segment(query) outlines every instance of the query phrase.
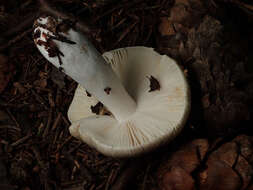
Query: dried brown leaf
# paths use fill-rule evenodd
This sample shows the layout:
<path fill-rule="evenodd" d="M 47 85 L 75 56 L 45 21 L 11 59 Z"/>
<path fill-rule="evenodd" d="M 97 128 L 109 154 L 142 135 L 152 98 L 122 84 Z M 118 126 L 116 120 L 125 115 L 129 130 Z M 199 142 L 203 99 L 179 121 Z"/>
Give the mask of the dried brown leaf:
<path fill-rule="evenodd" d="M 161 17 L 160 20 L 160 22 L 159 29 L 158 29 L 161 35 L 164 36 L 174 35 L 175 34 L 175 30 L 174 29 L 173 24 L 169 18 L 165 17 Z"/>
<path fill-rule="evenodd" d="M 162 182 L 160 185 L 161 189 L 164 190 L 193 190 L 195 189 L 194 185 L 194 181 L 190 174 L 188 173 L 183 169 L 175 166 L 176 167 L 172 167 L 169 172 L 166 173 L 163 177 Z"/>
<path fill-rule="evenodd" d="M 237 174 L 232 168 L 222 161 L 216 160 L 209 160 L 207 163 L 207 169 L 204 171 L 200 173 L 199 177 L 200 181 L 199 180 L 200 184 L 199 189 L 202 190 L 235 190 L 239 188 L 241 184 L 239 176 Z"/>

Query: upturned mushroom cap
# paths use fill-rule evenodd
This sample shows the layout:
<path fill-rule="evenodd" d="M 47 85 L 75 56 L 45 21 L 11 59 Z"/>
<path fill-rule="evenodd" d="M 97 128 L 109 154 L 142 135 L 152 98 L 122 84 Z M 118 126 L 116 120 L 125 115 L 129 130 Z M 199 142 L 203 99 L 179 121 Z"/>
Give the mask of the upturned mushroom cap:
<path fill-rule="evenodd" d="M 113 70 L 121 81 L 126 90 L 135 101 L 137 105 L 135 113 L 123 121 L 116 120 L 113 115 L 104 115 L 101 112 L 93 113 L 92 108 L 100 102 L 92 95 L 87 94 L 86 90 L 79 85 L 76 90 L 75 95 L 68 112 L 68 116 L 72 124 L 70 128 L 70 133 L 106 155 L 117 157 L 135 156 L 141 153 L 150 151 L 158 146 L 171 140 L 181 131 L 187 119 L 190 109 L 190 92 L 184 74 L 175 61 L 167 56 L 158 54 L 152 48 L 140 47 L 128 47 L 107 52 L 103 55 L 108 64 L 110 64 Z"/>

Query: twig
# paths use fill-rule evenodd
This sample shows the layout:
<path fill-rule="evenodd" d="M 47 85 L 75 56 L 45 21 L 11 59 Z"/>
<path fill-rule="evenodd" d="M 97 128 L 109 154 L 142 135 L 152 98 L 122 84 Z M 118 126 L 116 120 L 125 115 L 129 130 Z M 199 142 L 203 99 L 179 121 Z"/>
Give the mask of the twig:
<path fill-rule="evenodd" d="M 78 180 L 74 181 L 69 181 L 61 182 L 61 186 L 64 187 L 74 185 L 82 184 L 83 180 Z"/>
<path fill-rule="evenodd" d="M 123 24 L 123 23 L 128 19 L 124 18 L 115 25 L 110 28 L 110 31 L 113 31 L 114 30 Z"/>
<path fill-rule="evenodd" d="M 113 183 L 112 179 L 114 178 L 116 171 L 114 168 L 110 173 L 105 186 L 105 190 L 108 190 L 110 185 L 112 184 L 110 183 Z"/>
<path fill-rule="evenodd" d="M 72 136 L 69 136 L 62 144 L 58 146 L 56 151 L 55 152 L 61 151 L 60 150 L 61 148 L 71 140 L 72 140 Z"/>
<path fill-rule="evenodd" d="M 66 126 L 69 127 L 70 125 L 70 123 L 66 117 L 62 115 L 62 118 Z"/>
<path fill-rule="evenodd" d="M 253 16 L 253 5 L 246 4 L 242 2 L 238 1 L 234 2 L 237 4 L 238 4 L 239 8 L 240 8 L 252 16 Z"/>
<path fill-rule="evenodd" d="M 11 103 L 20 98 L 26 96 L 26 93 L 28 93 L 30 89 L 26 89 L 28 90 L 23 94 L 20 93 L 11 98 L 10 99 L 10 100 L 6 101 L 8 102 L 4 104 L 7 104 L 5 106 L 13 105 Z M 14 105 L 18 106 L 15 104 L 14 104 Z"/>
<path fill-rule="evenodd" d="M 44 139 L 48 134 L 49 130 L 49 129 L 52 119 L 52 111 L 54 110 L 50 109 L 49 112 L 49 114 L 47 124 L 42 136 L 43 136 Z"/>
<path fill-rule="evenodd" d="M 35 97 L 38 102 L 42 105 L 43 105 L 43 106 L 47 111 L 49 109 L 44 100 L 44 99 L 33 90 L 31 90 L 32 93 Z"/>
<path fill-rule="evenodd" d="M 10 143 L 2 139 L 0 139 L 0 144 L 8 145 Z"/>
<path fill-rule="evenodd" d="M 151 35 L 153 31 L 153 28 L 151 27 L 149 27 L 148 32 L 148 34 L 147 34 L 145 39 L 143 40 L 145 44 L 147 43 L 150 38 Z"/>
<path fill-rule="evenodd" d="M 61 118 L 62 114 L 59 112 L 54 122 L 52 127 L 52 131 L 54 131 L 61 120 Z"/>
<path fill-rule="evenodd" d="M 141 190 L 145 190 L 147 177 L 149 172 L 150 167 L 150 163 L 146 169 L 145 174 L 143 181 Z"/>
<path fill-rule="evenodd" d="M 13 147 L 23 143 L 24 142 L 29 138 L 31 137 L 31 134 L 29 134 L 27 135 L 22 138 L 21 138 L 15 142 L 14 142 L 10 145 Z"/>
<path fill-rule="evenodd" d="M 156 5 L 152 6 L 142 7 L 137 7 L 133 9 L 133 11 L 140 10 L 145 10 L 156 9 L 161 7 L 161 5 Z"/>
<path fill-rule="evenodd" d="M 104 187 L 106 182 L 104 180 L 101 184 L 96 187 L 96 190 L 99 190 L 103 188 L 104 190 L 103 186 Z"/>
<path fill-rule="evenodd" d="M 55 132 L 54 133 L 54 139 L 52 145 L 52 146 L 55 145 L 60 132 L 61 132 L 60 128 L 57 128 Z"/>
<path fill-rule="evenodd" d="M 133 6 L 135 6 L 135 5 L 140 3 L 144 1 L 142 0 L 135 0 L 137 1 L 129 2 L 126 4 L 121 4 L 115 7 L 115 6 L 111 9 L 101 15 L 100 15 L 93 21 L 96 22 L 105 16 L 121 8 L 125 8 L 128 7 L 128 9 Z"/>
<path fill-rule="evenodd" d="M 33 145 L 31 148 L 40 167 L 42 169 L 40 173 L 40 178 L 41 182 L 44 182 L 44 187 L 45 185 L 44 189 L 46 190 L 49 190 L 50 188 L 48 177 L 49 169 L 49 165 L 48 163 L 44 163 L 41 157 L 39 150 L 37 146 Z"/>
<path fill-rule="evenodd" d="M 121 35 L 117 41 L 113 46 L 114 47 L 123 39 L 124 39 L 127 34 L 133 29 L 138 22 L 137 20 L 136 22 L 135 22 L 126 29 Z"/>
<path fill-rule="evenodd" d="M 94 183 L 90 188 L 89 190 L 94 190 L 96 186 Z"/>
<path fill-rule="evenodd" d="M 74 27 L 78 30 L 86 34 L 90 34 L 91 32 L 90 28 L 87 25 L 76 18 L 72 16 L 66 14 L 55 9 L 50 6 L 46 0 L 39 0 L 39 1 L 41 5 L 41 10 L 44 12 L 49 13 L 55 16 L 55 17 L 59 17 L 60 18 L 70 20 L 73 24 L 74 22 Z"/>
<path fill-rule="evenodd" d="M 17 121 L 15 117 L 13 115 L 9 110 L 10 109 L 6 109 L 6 111 L 11 118 L 15 123 L 18 129 L 19 128 L 20 130 L 20 125 Z"/>
<path fill-rule="evenodd" d="M 48 100 L 50 107 L 55 107 L 55 101 L 54 103 L 52 92 L 51 93 L 50 89 L 46 89 L 46 91 L 49 90 L 48 93 Z"/>
<path fill-rule="evenodd" d="M 74 151 L 76 150 L 81 146 L 82 142 L 79 142 L 79 143 L 68 151 L 68 154 L 70 154 Z"/>
<path fill-rule="evenodd" d="M 13 129 L 19 131 L 17 132 L 21 132 L 21 129 L 16 127 L 17 126 L 11 125 L 2 125 L 1 124 L 0 129 Z"/>

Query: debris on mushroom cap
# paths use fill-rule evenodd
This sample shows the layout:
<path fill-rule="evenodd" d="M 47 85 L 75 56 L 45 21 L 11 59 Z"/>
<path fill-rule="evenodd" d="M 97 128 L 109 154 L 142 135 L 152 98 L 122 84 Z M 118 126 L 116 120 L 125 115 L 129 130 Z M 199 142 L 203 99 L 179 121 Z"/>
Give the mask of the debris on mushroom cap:
<path fill-rule="evenodd" d="M 99 115 L 100 109 L 102 109 L 103 105 L 101 102 L 98 102 L 95 106 L 91 106 L 91 110 L 93 114 L 94 113 L 98 115 Z"/>
<path fill-rule="evenodd" d="M 88 97 L 91 97 L 91 95 L 86 89 L 86 93 Z"/>
<path fill-rule="evenodd" d="M 77 107 L 80 105 L 79 109 L 72 110 L 68 112 L 68 117 L 70 120 L 72 122 L 79 119 L 79 116 L 83 117 L 87 117 L 97 115 L 108 115 L 113 117 L 111 112 L 100 102 L 93 96 L 80 85 L 79 84 L 75 92 L 75 98 L 74 96 L 75 101 L 72 101 L 71 106 Z M 86 98 L 83 98 L 83 96 L 86 96 Z"/>
<path fill-rule="evenodd" d="M 95 113 L 97 115 L 113 115 L 110 113 L 111 112 L 107 110 L 104 105 L 100 102 L 99 102 L 94 106 L 89 107 L 91 108 L 92 113 Z"/>
<path fill-rule="evenodd" d="M 186 121 L 190 108 L 190 96 L 188 86 L 184 75 L 179 66 L 170 58 L 166 56 L 162 56 L 155 52 L 152 48 L 138 47 L 130 47 L 107 52 L 103 55 L 105 59 L 111 66 L 113 70 L 119 78 L 127 91 L 137 103 L 137 109 L 135 113 L 124 121 L 118 122 L 113 116 L 97 115 L 90 110 L 91 106 L 97 105 L 98 100 L 94 97 L 88 97 L 85 92 L 85 89 L 79 85 L 76 91 L 68 112 L 68 116 L 72 124 L 70 128 L 70 133 L 74 136 L 82 140 L 88 144 L 94 147 L 99 151 L 106 155 L 117 157 L 124 157 L 137 155 L 144 152 L 150 151 L 156 147 L 172 139 L 180 132 Z M 152 88 L 150 79 L 153 81 Z M 152 93 L 148 91 L 152 89 Z"/>
<path fill-rule="evenodd" d="M 106 93 L 107 94 L 109 95 L 111 90 L 111 88 L 110 87 L 106 87 L 104 90 Z"/>
<path fill-rule="evenodd" d="M 76 43 L 70 40 L 65 36 L 63 36 L 67 34 L 66 28 L 70 29 L 71 28 L 67 26 L 68 22 L 64 23 L 64 21 L 60 19 L 57 20 L 52 17 L 48 16 L 46 17 L 41 17 L 36 20 L 34 24 L 34 31 L 33 38 L 35 43 L 40 50 L 41 51 L 45 50 L 47 52 L 48 56 L 52 58 L 57 57 L 60 65 L 62 65 L 62 61 L 61 57 L 65 56 L 64 55 L 60 50 L 55 41 L 58 41 L 70 44 L 74 44 Z M 60 71 L 63 71 L 63 68 L 59 68 Z M 43 48 L 41 47 L 39 46 L 43 46 Z"/>
<path fill-rule="evenodd" d="M 156 90 L 160 90 L 160 84 L 158 80 L 154 77 L 152 75 L 149 77 L 148 78 L 150 82 L 150 88 L 149 92 L 155 91 Z"/>

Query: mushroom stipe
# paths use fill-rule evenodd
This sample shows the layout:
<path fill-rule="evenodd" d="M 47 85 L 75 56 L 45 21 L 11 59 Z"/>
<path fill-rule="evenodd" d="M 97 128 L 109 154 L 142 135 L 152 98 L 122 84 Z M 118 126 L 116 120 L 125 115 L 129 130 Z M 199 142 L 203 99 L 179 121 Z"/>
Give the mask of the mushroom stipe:
<path fill-rule="evenodd" d="M 42 17 L 35 22 L 34 37 L 35 44 L 44 57 L 56 67 L 64 69 L 64 73 L 79 83 L 73 99 L 68 111 L 68 117 L 71 123 L 69 130 L 71 135 L 94 147 L 103 154 L 115 157 L 127 157 L 134 156 L 151 151 L 162 144 L 167 143 L 171 140 L 181 131 L 187 120 L 190 110 L 190 91 L 184 73 L 174 60 L 165 55 L 160 55 L 151 48 L 143 47 L 130 47 L 113 50 L 105 53 L 101 55 L 84 35 L 70 26 L 64 27 L 63 20 L 50 17 Z M 65 37 L 58 40 L 53 38 L 60 35 Z M 50 48 L 55 50 L 49 55 Z M 41 41 L 41 45 L 37 43 Z"/>

